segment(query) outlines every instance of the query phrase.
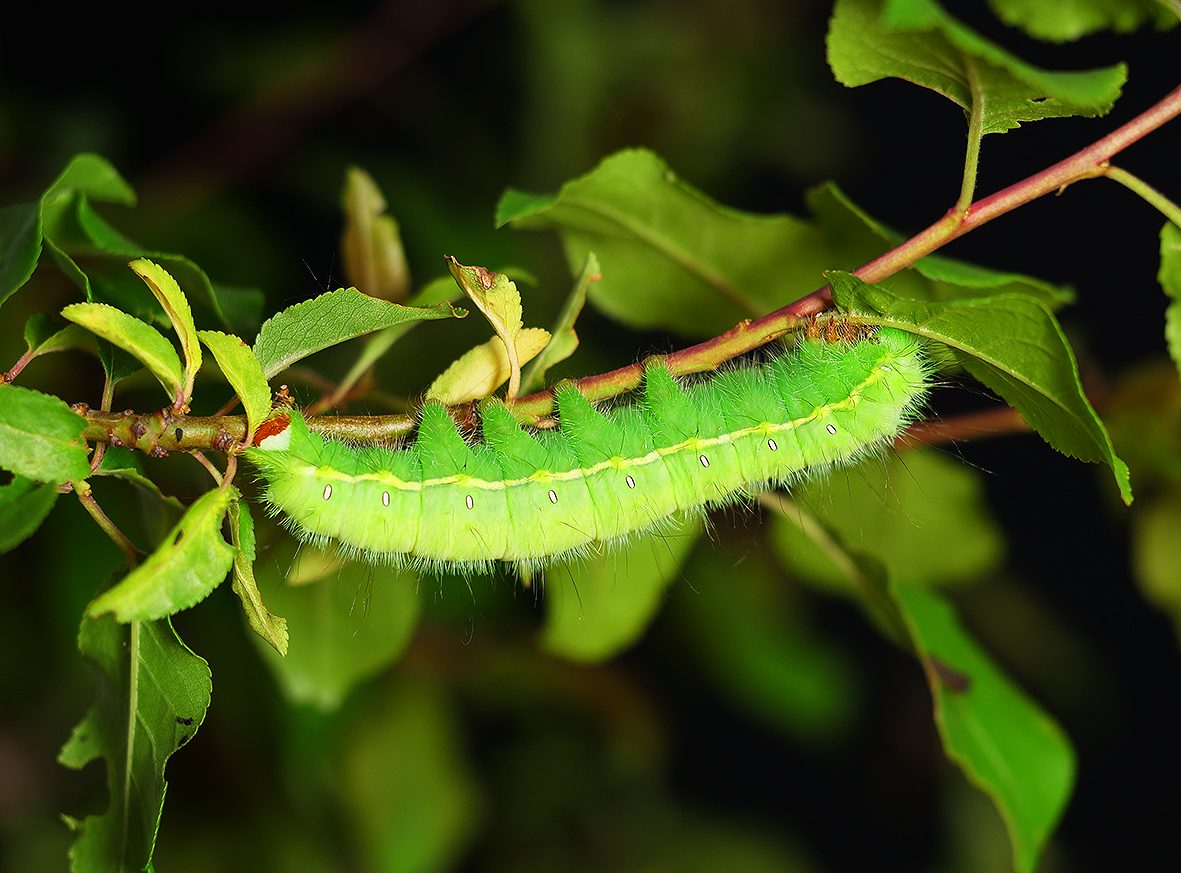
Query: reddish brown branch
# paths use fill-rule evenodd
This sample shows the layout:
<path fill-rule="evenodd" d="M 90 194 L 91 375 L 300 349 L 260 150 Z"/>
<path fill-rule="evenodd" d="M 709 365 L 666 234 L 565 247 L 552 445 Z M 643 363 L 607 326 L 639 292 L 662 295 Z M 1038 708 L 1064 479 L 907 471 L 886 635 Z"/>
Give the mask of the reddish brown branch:
<path fill-rule="evenodd" d="M 856 275 L 872 284 L 888 278 L 954 239 L 1022 205 L 1080 180 L 1104 175 L 1110 158 L 1181 113 L 1181 85 L 1159 102 L 1098 141 L 1046 169 L 970 205 L 965 211 L 953 209 L 925 230 L 855 270 Z M 673 374 L 681 375 L 712 370 L 722 363 L 771 342 L 798 327 L 802 319 L 822 313 L 831 306 L 831 290 L 826 286 L 759 319 L 745 320 L 719 336 L 662 357 L 663 361 Z M 148 435 L 134 440 L 125 416 L 87 412 L 86 439 L 100 441 L 116 439 L 123 444 L 156 451 L 181 451 L 220 446 L 211 440 L 244 439 L 246 423 L 242 417 L 188 418 L 171 423 L 154 421 L 158 416 L 133 416 L 133 420 L 150 419 Z M 320 417 L 310 419 L 309 425 L 322 434 L 362 442 L 381 442 L 409 435 L 417 424 L 413 416 L 403 415 Z M 577 380 L 577 385 L 589 399 L 599 400 L 635 389 L 642 383 L 643 363 L 636 363 Z M 512 411 L 523 421 L 536 424 L 553 411 L 552 388 L 516 400 Z M 456 407 L 452 412 L 461 423 L 472 419 L 471 404 Z"/>
<path fill-rule="evenodd" d="M 941 420 L 933 419 L 912 424 L 895 440 L 895 447 L 901 449 L 919 447 L 925 445 L 940 445 L 963 440 L 974 440 L 1011 434 L 1028 432 L 1030 428 L 1017 411 L 1009 407 L 993 409 L 960 415 Z"/>

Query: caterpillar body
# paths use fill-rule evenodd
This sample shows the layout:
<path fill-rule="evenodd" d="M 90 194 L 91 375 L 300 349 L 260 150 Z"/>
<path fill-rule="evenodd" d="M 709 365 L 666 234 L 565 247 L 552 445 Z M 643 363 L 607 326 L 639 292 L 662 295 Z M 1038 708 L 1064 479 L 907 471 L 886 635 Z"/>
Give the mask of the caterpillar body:
<path fill-rule="evenodd" d="M 789 485 L 808 473 L 855 461 L 895 438 L 925 398 L 930 369 L 914 338 L 898 329 L 853 330 L 854 341 L 807 339 L 768 363 L 736 368 L 695 384 L 681 384 L 658 362 L 646 367 L 644 385 L 634 404 L 599 411 L 569 382 L 556 387 L 559 428 L 532 432 L 522 427 L 498 399 L 481 404 L 481 441 L 465 441 L 442 404 L 425 404 L 415 442 L 406 448 L 358 447 L 311 433 L 297 410 L 280 414 L 261 427 L 246 455 L 265 480 L 264 500 L 302 538 L 322 544 L 334 540 L 354 557 L 436 570 L 476 571 L 505 560 L 531 570 L 658 525 L 673 514 L 731 502 L 765 486 Z"/>

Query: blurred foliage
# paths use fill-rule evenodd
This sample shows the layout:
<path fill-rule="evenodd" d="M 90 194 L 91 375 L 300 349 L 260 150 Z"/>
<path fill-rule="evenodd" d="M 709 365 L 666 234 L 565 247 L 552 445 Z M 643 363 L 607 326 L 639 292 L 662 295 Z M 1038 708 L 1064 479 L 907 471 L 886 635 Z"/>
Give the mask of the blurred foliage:
<path fill-rule="evenodd" d="M 560 311 L 593 249 L 608 283 L 589 282 L 590 300 L 646 305 L 627 294 L 651 276 L 626 273 L 634 240 L 571 223 L 562 210 L 608 152 L 644 145 L 609 160 L 647 162 L 641 208 L 692 200 L 705 218 L 678 216 L 668 238 L 692 253 L 749 261 L 750 226 L 795 228 L 797 256 L 787 265 L 777 235 L 756 255 L 781 285 L 751 284 L 759 312 L 813 288 L 821 268 L 856 266 L 901 228 L 925 225 L 954 199 L 963 139 L 960 114 L 897 83 L 844 93 L 824 65 L 826 2 L 507 2 L 349 4 L 280 16 L 241 8 L 237 22 L 208 17 L 131 47 L 124 19 L 93 9 L 28 31 L 55 34 L 52 61 L 40 40 L 7 40 L 0 65 L 0 169 L 2 238 L 46 242 L 30 292 L 8 297 L 34 261 L 0 258 L 0 362 L 43 348 L 21 377 L 23 387 L 98 405 L 102 371 L 60 321 L 28 321 L 80 299 L 114 304 L 166 332 L 166 312 L 122 263 L 150 255 L 194 298 L 197 325 L 254 337 L 262 317 L 369 273 L 391 297 L 450 316 L 444 252 L 471 264 L 527 264 L 539 279 L 522 287 L 529 324 L 561 324 Z M 251 633 L 227 588 L 156 635 L 191 672 L 208 661 L 216 689 L 197 740 L 168 762 L 169 796 L 154 869 L 600 871 L 995 869 L 1013 861 L 998 815 L 942 757 L 920 666 L 845 602 L 850 580 L 785 517 L 771 519 L 771 552 L 757 510 L 716 513 L 706 536 L 637 542 L 629 555 L 552 571 L 538 589 L 508 577 L 422 579 L 322 558 L 258 520 L 256 578 L 263 614 L 287 619 L 291 646 L 285 659 Z M 958 446 L 951 456 L 903 451 L 796 490 L 795 499 L 855 561 L 918 585 L 905 603 L 928 675 L 986 672 L 985 691 L 1022 710 L 1022 685 L 1056 715 L 1077 748 L 1084 776 L 1040 870 L 1181 864 L 1171 832 L 1179 802 L 1169 775 L 1179 768 L 1176 629 L 1181 611 L 1177 370 L 1149 363 L 1107 380 L 1130 357 L 1165 359 L 1157 280 L 1159 218 L 1130 200 L 1074 192 L 962 254 L 995 270 L 934 256 L 892 279 L 889 290 L 925 300 L 1016 292 L 1060 307 L 1076 287 L 1081 305 L 1067 314 L 1088 386 L 1139 489 L 1130 517 L 1110 499 L 1110 484 L 1030 438 Z M 71 836 L 56 817 L 99 815 L 120 788 L 95 766 L 73 774 L 52 762 L 95 690 L 74 643 L 87 602 L 120 577 L 118 552 L 71 498 L 17 476 L 0 486 L 0 644 L 0 868 L 63 870 Z M 417 324 L 383 309 L 306 347 L 318 357 L 285 375 L 302 402 L 322 397 L 324 373 L 371 390 L 354 410 L 400 409 L 489 327 L 477 318 Z M 965 11 L 972 38 L 923 31 L 932 46 L 1010 44 L 1038 68 L 1096 68 L 1136 59 L 1115 116 L 1121 122 L 1175 85 L 1176 34 L 1145 32 L 1049 50 L 1000 27 L 980 5 Z M 112 450 L 93 489 L 112 519 L 138 544 L 159 544 L 182 519 L 173 494 L 190 503 L 210 482 L 187 457 L 151 460 Z M 1050 39 L 1166 21 L 1161 4 L 1086 0 L 1054 6 L 993 0 L 1004 19 Z M 1107 122 L 1067 122 L 988 138 L 981 183 L 999 188 L 1108 130 Z M 571 358 L 553 360 L 550 378 L 601 371 L 684 342 L 662 333 L 629 333 L 587 307 Z M 708 336 L 748 313 L 712 296 L 706 312 L 686 293 L 631 324 Z M 118 407 L 159 408 L 159 386 L 125 354 L 100 342 L 102 367 L 119 379 Z M 562 194 L 516 202 L 516 214 L 572 231 L 563 237 L 492 230 L 494 204 L 507 186 Z M 699 236 L 720 202 L 776 214 L 751 218 L 712 251 Z M 1145 169 L 1175 164 L 1176 130 L 1136 151 Z M 78 460 L 67 438 L 54 456 L 28 459 L 73 477 Z M 387 328 L 359 346 L 327 347 L 384 317 Z M 382 271 L 357 267 L 366 246 L 387 247 Z M 53 422 L 69 413 L 37 394 L 28 407 Z M 1023 722 L 986 702 L 982 715 L 1020 733 Z M 933 682 L 946 733 L 956 693 Z M 199 393 L 194 411 L 212 413 L 231 390 Z M 181 727 L 160 700 L 144 698 L 153 720 Z M 102 41 L 135 64 L 95 62 Z M 888 3 L 906 21 L 932 4 Z M 650 562 L 660 566 L 646 585 L 625 585 Z M 87 646 L 96 661 L 118 649 L 109 639 Z M 143 788 L 145 803 L 163 799 L 163 779 Z M 104 153 L 132 184 L 93 158 Z"/>

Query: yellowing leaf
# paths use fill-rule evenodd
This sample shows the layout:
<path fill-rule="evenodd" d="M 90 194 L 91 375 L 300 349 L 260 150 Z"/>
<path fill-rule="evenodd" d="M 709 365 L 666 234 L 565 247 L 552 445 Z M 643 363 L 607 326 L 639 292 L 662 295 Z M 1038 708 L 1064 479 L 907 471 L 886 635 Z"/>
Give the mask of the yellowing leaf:
<path fill-rule="evenodd" d="M 387 203 L 379 188 L 367 172 L 358 167 L 350 167 L 347 172 L 341 206 L 346 220 L 340 244 L 345 274 L 350 283 L 365 294 L 393 301 L 400 301 L 406 297 L 411 282 L 398 226 L 393 216 L 385 214 Z"/>
<path fill-rule="evenodd" d="M 512 377 L 512 367 L 502 338 L 496 337 L 468 351 L 436 378 L 427 393 L 427 398 L 451 405 L 487 397 Z M 551 338 L 549 332 L 540 328 L 525 328 L 515 335 L 515 350 L 518 367 L 532 359 L 545 348 Z"/>
<path fill-rule="evenodd" d="M 189 302 L 171 274 L 155 263 L 145 258 L 139 258 L 128 265 L 145 283 L 164 309 L 180 341 L 185 360 L 184 400 L 191 395 L 193 380 L 202 363 L 202 354 Z"/>
<path fill-rule="evenodd" d="M 522 329 L 523 312 L 520 295 L 515 284 L 504 274 L 495 272 L 479 266 L 470 267 L 459 264 L 453 256 L 447 258 L 450 273 L 462 289 L 484 315 L 503 342 L 504 348 L 507 352 L 509 369 L 507 398 L 516 398 L 520 385 L 520 361 L 516 353 L 515 337 Z"/>
<path fill-rule="evenodd" d="M 156 329 L 135 317 L 107 304 L 93 303 L 76 303 L 65 307 L 61 313 L 63 317 L 84 327 L 96 335 L 131 354 L 148 368 L 175 401 L 181 396 L 183 375 L 180 359 L 171 343 Z"/>
<path fill-rule="evenodd" d="M 199 331 L 200 338 L 212 352 L 220 368 L 242 402 L 247 415 L 250 434 L 269 414 L 271 407 L 271 397 L 269 387 L 258 360 L 251 348 L 237 336 L 211 331 Z"/>

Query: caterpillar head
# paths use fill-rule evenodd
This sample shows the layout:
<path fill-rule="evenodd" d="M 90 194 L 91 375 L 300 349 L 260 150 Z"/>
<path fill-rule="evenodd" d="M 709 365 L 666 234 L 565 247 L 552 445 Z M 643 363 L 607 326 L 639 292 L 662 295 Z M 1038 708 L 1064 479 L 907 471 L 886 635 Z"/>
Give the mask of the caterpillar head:
<path fill-rule="evenodd" d="M 291 421 L 291 415 L 283 411 L 262 423 L 255 432 L 253 438 L 253 446 L 264 451 L 285 451 L 290 447 L 292 434 Z"/>

